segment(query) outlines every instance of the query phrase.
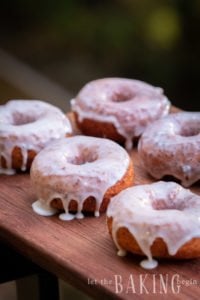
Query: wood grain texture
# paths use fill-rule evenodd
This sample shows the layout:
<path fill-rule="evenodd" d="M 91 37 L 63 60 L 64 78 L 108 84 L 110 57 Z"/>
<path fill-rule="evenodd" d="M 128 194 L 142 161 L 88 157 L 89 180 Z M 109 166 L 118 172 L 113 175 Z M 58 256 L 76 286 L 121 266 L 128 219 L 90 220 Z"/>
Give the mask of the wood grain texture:
<path fill-rule="evenodd" d="M 200 260 L 180 261 L 166 260 L 162 260 L 157 269 L 149 271 L 140 268 L 139 263 L 141 258 L 130 254 L 127 257 L 121 258 L 116 255 L 116 249 L 108 233 L 105 215 L 102 215 L 100 218 L 88 217 L 82 220 L 76 220 L 68 222 L 60 221 L 57 216 L 49 217 L 43 217 L 39 216 L 32 211 L 31 204 L 36 200 L 36 196 L 30 182 L 29 175 L 20 174 L 13 176 L 0 175 L 0 236 L 2 240 L 7 242 L 18 251 L 37 264 L 92 296 L 96 299 L 104 298 L 109 299 L 140 299 L 159 299 L 162 293 L 163 298 L 180 299 L 199 299 L 200 295 Z M 148 183 L 152 180 L 141 167 L 139 158 L 135 149 L 132 154 L 136 173 L 135 184 Z M 165 293 L 162 287 L 161 276 L 167 285 L 167 293 Z M 200 187 L 196 185 L 192 190 L 200 194 Z M 181 283 L 179 291 L 176 282 L 177 277 Z M 117 284 L 120 280 L 122 286 Z"/>
<path fill-rule="evenodd" d="M 1 240 L 6 242 L 19 252 L 37 264 L 90 295 L 95 299 L 145 299 L 160 299 L 161 297 L 165 299 L 200 299 L 200 259 L 185 261 L 165 260 L 161 260 L 158 268 L 149 271 L 143 269 L 138 265 L 142 258 L 131 254 L 126 257 L 121 258 L 116 255 L 116 249 L 109 235 L 104 214 L 98 218 L 92 217 L 88 217 L 82 220 L 75 220 L 68 222 L 60 221 L 57 216 L 49 217 L 43 217 L 36 214 L 32 211 L 31 204 L 37 199 L 31 184 L 30 179 L 28 174 L 20 174 L 12 176 L 0 175 L 0 236 Z M 153 181 L 151 177 L 147 175 L 145 171 L 141 166 L 137 151 L 133 150 L 131 154 L 134 163 L 135 171 L 135 184 L 140 184 L 149 183 Z M 200 186 L 196 185 L 191 189 L 200 195 Z"/>

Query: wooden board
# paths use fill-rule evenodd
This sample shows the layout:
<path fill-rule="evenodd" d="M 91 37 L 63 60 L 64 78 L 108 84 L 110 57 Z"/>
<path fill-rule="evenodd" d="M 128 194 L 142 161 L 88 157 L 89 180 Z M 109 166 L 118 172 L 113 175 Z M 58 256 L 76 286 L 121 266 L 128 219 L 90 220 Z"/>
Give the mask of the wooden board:
<path fill-rule="evenodd" d="M 97 299 L 140 299 L 160 299 L 161 296 L 167 299 L 200 299 L 200 259 L 185 261 L 161 260 L 158 268 L 150 271 L 142 269 L 139 265 L 141 258 L 130 254 L 126 257 L 121 258 L 116 255 L 116 249 L 108 233 L 106 223 L 105 214 L 98 218 L 92 217 L 88 217 L 82 220 L 76 220 L 68 222 L 64 222 L 58 219 L 57 216 L 49 217 L 45 217 L 39 216 L 32 211 L 31 205 L 36 199 L 35 194 L 30 182 L 29 175 L 20 174 L 13 176 L 0 175 L 0 238 L 8 243 L 18 251 L 34 262 Z M 141 167 L 140 163 L 136 150 L 132 153 L 135 169 L 135 180 L 136 184 L 148 183 L 152 180 Z M 200 187 L 197 186 L 191 189 L 200 194 Z"/>

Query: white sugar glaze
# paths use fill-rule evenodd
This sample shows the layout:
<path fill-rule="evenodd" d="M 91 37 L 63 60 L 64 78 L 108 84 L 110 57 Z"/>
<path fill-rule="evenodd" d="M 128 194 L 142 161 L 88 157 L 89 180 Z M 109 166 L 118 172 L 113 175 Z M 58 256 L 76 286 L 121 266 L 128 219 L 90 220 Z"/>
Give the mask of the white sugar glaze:
<path fill-rule="evenodd" d="M 37 100 L 12 100 L 3 105 L 0 106 L 0 154 L 6 161 L 7 167 L 6 169 L 2 168 L 0 158 L 0 173 L 11 175 L 16 172 L 12 168 L 12 151 L 16 146 L 21 149 L 23 161 L 21 169 L 22 171 L 26 170 L 28 150 L 33 150 L 37 153 L 42 149 L 50 142 L 56 139 L 64 137 L 67 134 L 71 134 L 72 131 L 71 126 L 69 121 L 59 108 L 47 103 Z"/>
<path fill-rule="evenodd" d="M 51 210 L 50 204 L 53 199 L 58 198 L 62 201 L 65 212 L 60 215 L 61 220 L 69 220 L 75 218 L 83 218 L 82 211 L 84 200 L 92 195 L 96 200 L 96 205 L 95 216 L 99 216 L 99 210 L 104 196 L 107 190 L 120 180 L 125 174 L 129 166 L 130 160 L 128 153 L 120 146 L 114 142 L 106 139 L 82 136 L 77 136 L 59 140 L 53 143 L 39 153 L 34 160 L 31 169 L 31 178 L 34 188 L 39 199 L 33 206 L 34 211 L 39 214 L 46 215 L 45 209 L 48 215 Z M 78 205 L 78 210 L 76 215 L 69 214 L 69 204 L 72 199 L 76 200 Z"/>
<path fill-rule="evenodd" d="M 156 238 L 162 238 L 166 244 L 170 255 L 175 255 L 180 248 L 187 242 L 194 238 L 200 237 L 200 196 L 193 193 L 174 182 L 165 182 L 161 181 L 152 184 L 136 186 L 127 189 L 121 192 L 116 196 L 112 198 L 107 210 L 107 216 L 113 218 L 112 227 L 112 236 L 115 243 L 120 252 L 119 253 L 120 255 L 125 254 L 125 250 L 118 244 L 117 237 L 118 228 L 126 227 L 132 235 L 133 235 L 141 249 L 148 259 L 141 262 L 141 266 L 145 268 L 156 268 L 157 262 L 152 259 L 151 246 Z"/>
<path fill-rule="evenodd" d="M 81 90 L 75 99 L 71 99 L 72 110 L 77 113 L 80 122 L 84 119 L 90 119 L 102 122 L 112 123 L 115 127 L 118 133 L 126 139 L 126 149 L 129 150 L 132 148 L 132 141 L 134 137 L 139 137 L 147 126 L 153 121 L 163 117 L 168 114 L 170 106 L 169 100 L 163 95 L 163 91 L 161 88 L 157 88 L 141 81 L 121 78 L 106 78 L 93 81 L 85 85 Z"/>
<path fill-rule="evenodd" d="M 161 179 L 164 175 L 171 175 L 180 180 L 183 186 L 188 187 L 200 179 L 200 112 L 180 112 L 178 113 L 172 114 L 154 123 L 147 128 L 141 138 L 138 145 L 138 151 L 142 162 L 145 168 L 151 175 L 157 179 Z"/>

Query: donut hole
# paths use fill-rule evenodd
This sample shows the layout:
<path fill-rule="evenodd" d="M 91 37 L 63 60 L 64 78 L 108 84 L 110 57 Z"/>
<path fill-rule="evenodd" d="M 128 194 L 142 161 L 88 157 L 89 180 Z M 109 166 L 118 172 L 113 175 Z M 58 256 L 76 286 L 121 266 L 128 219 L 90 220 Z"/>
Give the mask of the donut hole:
<path fill-rule="evenodd" d="M 200 134 L 200 126 L 191 127 L 187 126 L 186 125 L 184 129 L 183 127 L 180 133 L 181 136 L 186 137 L 190 137 L 195 136 L 199 134 Z"/>
<path fill-rule="evenodd" d="M 27 115 L 29 114 L 25 115 L 20 113 L 14 113 L 12 117 L 12 125 L 19 126 L 31 123 L 34 123 L 37 119 L 36 117 L 32 115 Z"/>
<path fill-rule="evenodd" d="M 166 201 L 165 199 L 155 199 L 152 204 L 153 209 L 156 210 L 168 210 L 172 209 L 173 210 L 177 210 L 181 211 L 185 209 L 186 208 L 186 204 L 185 203 L 180 201 L 178 202 L 176 202 L 170 199 L 170 201 Z"/>
<path fill-rule="evenodd" d="M 111 98 L 112 102 L 125 102 L 130 100 L 134 97 L 133 93 L 129 91 L 124 90 L 122 91 L 117 91 L 114 93 L 113 94 Z"/>
<path fill-rule="evenodd" d="M 71 164 L 78 165 L 82 165 L 87 163 L 91 163 L 97 160 L 98 156 L 97 152 L 94 150 L 96 149 L 82 148 L 80 151 L 79 155 L 74 156 L 74 157 L 69 159 L 69 161 Z"/>

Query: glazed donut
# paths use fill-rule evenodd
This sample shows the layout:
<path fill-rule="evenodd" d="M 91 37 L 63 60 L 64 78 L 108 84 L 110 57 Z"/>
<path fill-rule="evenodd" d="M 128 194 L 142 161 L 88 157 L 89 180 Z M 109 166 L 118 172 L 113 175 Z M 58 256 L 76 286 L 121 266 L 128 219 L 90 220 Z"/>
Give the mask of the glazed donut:
<path fill-rule="evenodd" d="M 71 134 L 71 126 L 69 121 L 61 111 L 61 110 L 54 106 L 38 100 L 12 100 L 3 105 L 0 106 L 0 173 L 9 175 L 13 174 L 18 170 L 25 171 L 29 169 L 35 155 L 50 142 L 59 138 L 61 138 Z"/>
<path fill-rule="evenodd" d="M 162 181 L 151 184 L 136 186 L 127 189 L 121 192 L 116 196 L 112 198 L 107 210 L 107 220 L 109 231 L 118 250 L 118 254 L 121 256 L 125 255 L 127 251 L 137 254 L 147 256 L 148 259 L 141 262 L 141 266 L 148 269 L 156 267 L 158 262 L 151 257 L 171 257 L 185 259 L 200 257 L 200 197 L 192 192 L 173 182 L 163 182 Z"/>
<path fill-rule="evenodd" d="M 159 179 L 166 175 L 170 175 L 180 180 L 183 186 L 188 187 L 200 179 L 200 112 L 179 112 L 170 115 L 162 119 L 157 121 L 146 129 L 139 142 L 138 146 L 138 150 L 143 166 L 154 178 Z"/>
<path fill-rule="evenodd" d="M 55 214 L 60 209 L 66 211 L 60 214 L 59 218 L 63 220 L 71 220 L 75 218 L 83 218 L 82 211 L 90 212 L 94 212 L 95 216 L 99 216 L 99 212 L 105 212 L 110 198 L 118 193 L 123 189 L 133 184 L 133 166 L 130 158 L 127 152 L 120 146 L 112 141 L 106 139 L 82 136 L 76 136 L 65 139 L 61 139 L 48 146 L 37 155 L 33 162 L 30 173 L 33 186 L 39 200 L 33 203 L 32 207 L 35 212 L 41 215 L 48 216 Z M 70 211 L 78 213 L 72 215 Z"/>
<path fill-rule="evenodd" d="M 127 150 L 131 150 L 133 139 L 139 137 L 147 126 L 147 125 L 160 118 L 168 114 L 170 106 L 170 102 L 163 94 L 163 90 L 160 88 L 156 88 L 146 83 L 136 80 L 120 78 L 106 78 L 93 81 L 85 85 L 78 94 L 76 98 L 71 100 L 71 106 L 74 113 L 77 124 L 80 129 L 84 134 L 92 136 L 105 137 L 113 140 L 122 144 L 125 142 L 125 146 Z"/>

